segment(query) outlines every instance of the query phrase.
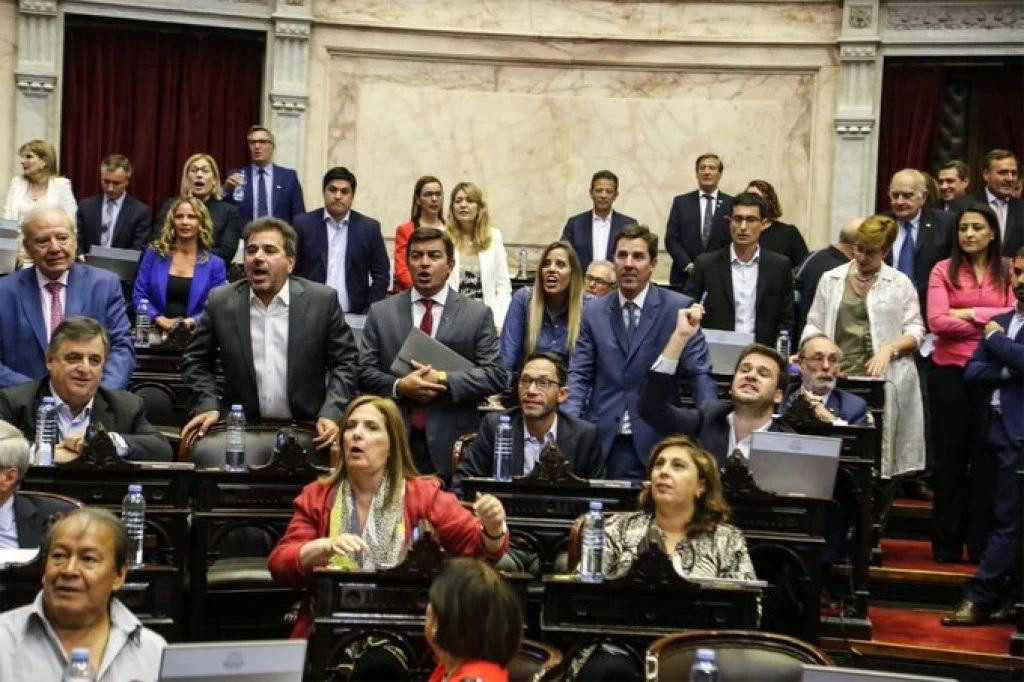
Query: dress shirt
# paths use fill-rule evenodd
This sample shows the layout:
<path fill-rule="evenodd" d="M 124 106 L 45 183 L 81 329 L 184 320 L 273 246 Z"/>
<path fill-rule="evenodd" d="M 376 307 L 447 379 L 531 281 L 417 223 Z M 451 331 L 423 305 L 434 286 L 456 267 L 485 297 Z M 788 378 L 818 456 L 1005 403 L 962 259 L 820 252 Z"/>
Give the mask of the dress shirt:
<path fill-rule="evenodd" d="M 608 242 L 610 237 L 611 227 L 612 211 L 609 211 L 607 218 L 602 218 L 595 213 L 597 212 L 592 212 L 592 251 L 593 259 L 598 260 L 606 259 Z"/>
<path fill-rule="evenodd" d="M 513 294 L 500 335 L 500 347 L 503 360 L 508 371 L 509 386 L 513 388 L 523 362 L 528 330 L 533 289 L 530 285 L 519 289 Z M 545 306 L 536 344 L 535 352 L 552 352 L 559 356 L 568 367 L 572 349 L 568 348 L 568 329 L 569 311 L 567 306 L 564 310 L 552 315 Z"/>
<path fill-rule="evenodd" d="M 734 423 L 734 412 L 730 412 L 727 416 L 729 439 L 727 451 L 727 456 L 730 456 L 737 449 L 741 452 L 745 459 L 749 460 L 750 456 L 750 450 L 753 432 L 764 432 L 768 431 L 772 423 L 771 418 L 760 427 L 751 432 L 747 437 L 737 443 L 736 439 L 736 435 Z"/>
<path fill-rule="evenodd" d="M 101 245 L 107 247 L 111 246 L 113 237 L 119 214 L 125 200 L 126 192 L 123 192 L 118 198 L 111 201 L 105 194 L 101 204 L 101 228 L 106 216 L 107 208 L 110 203 L 114 204 L 113 210 L 108 228 L 105 233 L 101 231 Z"/>
<path fill-rule="evenodd" d="M 717 187 L 711 192 L 705 192 L 702 190 L 698 189 L 698 200 L 700 211 L 700 222 L 699 229 L 704 225 L 706 212 L 708 207 L 708 203 L 705 197 L 708 193 L 711 197 L 711 209 L 713 213 L 717 209 L 718 203 L 719 191 Z"/>
<path fill-rule="evenodd" d="M 0 549 L 4 548 L 17 549 L 19 546 L 17 528 L 13 505 L 14 503 L 14 496 L 12 493 L 5 502 L 0 507 Z"/>
<path fill-rule="evenodd" d="M 734 246 L 730 245 L 730 253 L 731 273 L 734 301 L 734 331 L 751 334 L 755 333 L 756 313 L 756 294 L 759 266 L 760 247 L 756 247 L 752 258 L 746 262 L 741 261 L 737 255 Z"/>
<path fill-rule="evenodd" d="M 447 298 L 449 288 L 446 284 L 440 291 L 430 297 L 435 302 L 431 309 L 432 321 L 431 337 L 436 338 L 440 321 Z M 426 309 L 419 301 L 425 298 L 415 287 L 411 291 L 411 308 L 413 327 L 419 329 Z M 400 378 L 393 383 L 392 397 L 399 398 L 397 387 Z"/>
<path fill-rule="evenodd" d="M 999 224 L 1002 237 L 1002 241 L 1004 245 L 1007 237 L 1006 223 L 1008 210 L 1008 200 L 999 197 L 995 195 L 986 186 L 985 191 L 986 202 L 996 215 Z"/>
<path fill-rule="evenodd" d="M 1001 285 L 987 268 L 981 283 L 977 281 L 969 263 L 963 263 L 958 272 L 959 287 L 954 287 L 949 275 L 949 258 L 938 262 L 934 267 L 928 281 L 927 299 L 928 325 L 935 337 L 932 359 L 936 365 L 965 367 L 980 341 L 984 327 L 995 315 L 1007 312 L 1013 308 L 1015 300 L 1012 287 L 1007 284 Z M 952 317 L 948 312 L 954 308 L 968 308 L 974 310 L 971 321 Z"/>
<path fill-rule="evenodd" d="M 632 299 L 632 303 L 636 305 L 634 324 L 634 333 L 639 324 L 641 318 L 646 297 L 650 288 L 649 282 L 641 292 Z M 626 304 L 629 300 L 622 294 L 621 290 L 617 290 L 616 294 L 619 298 L 619 302 L 622 312 L 622 318 L 624 327 L 628 332 L 629 326 L 629 316 Z M 625 409 L 620 424 L 619 435 L 631 435 L 631 421 L 628 409 Z"/>
<path fill-rule="evenodd" d="M 897 219 L 897 225 L 898 229 L 896 235 L 891 251 L 893 262 L 893 267 L 896 267 L 903 243 L 906 237 L 904 226 L 907 221 L 901 221 Z M 919 233 L 921 214 L 920 209 L 911 220 L 910 218 L 911 232 L 913 236 L 915 248 L 919 241 Z M 928 273 L 915 273 L 920 277 Z"/>
<path fill-rule="evenodd" d="M 251 193 L 252 201 L 252 216 L 258 216 L 258 190 L 256 184 L 260 179 L 259 171 L 264 169 L 265 173 L 264 179 L 266 190 L 266 196 L 268 216 L 273 216 L 273 164 L 269 163 L 263 167 L 251 163 L 251 175 L 253 184 Z"/>
<path fill-rule="evenodd" d="M 1006 334 L 1010 339 L 1014 339 L 1024 325 L 1024 306 L 1018 305 L 1015 310 L 1013 316 L 1010 321 Z M 995 389 L 992 395 L 991 402 L 992 408 L 1000 408 L 1000 389 Z M 1004 367 L 1002 373 L 1005 380 L 1010 378 L 1008 369 Z M 985 337 L 991 336 L 991 333 Z"/>
<path fill-rule="evenodd" d="M 36 268 L 36 275 L 37 281 L 40 291 L 43 319 L 46 330 L 48 342 L 53 331 L 50 327 L 50 319 L 51 295 L 49 291 L 46 287 L 51 281 L 42 274 L 38 268 Z M 56 281 L 64 285 L 60 290 L 61 299 L 60 304 L 62 311 L 66 310 L 67 290 L 70 270 L 66 270 Z"/>
<path fill-rule="evenodd" d="M 72 411 L 69 405 L 62 400 L 50 383 L 49 388 L 49 396 L 54 399 L 57 410 L 57 442 L 60 443 L 72 436 L 85 434 L 91 422 L 91 414 L 93 406 L 94 398 L 91 398 L 84 408 L 76 416 Z M 130 449 L 128 444 L 120 434 L 107 431 L 114 444 L 117 454 L 122 457 L 128 456 Z M 34 456 L 37 445 L 33 442 L 30 446 L 30 457 Z"/>
<path fill-rule="evenodd" d="M 551 426 L 542 438 L 538 439 L 533 437 L 528 430 L 524 419 L 523 429 L 524 437 L 524 441 L 523 468 L 522 475 L 526 475 L 530 473 L 538 461 L 542 451 L 547 442 L 557 442 L 557 429 L 558 417 L 555 413 Z"/>
<path fill-rule="evenodd" d="M 349 297 L 347 290 L 345 266 L 346 260 L 350 211 L 339 221 L 334 220 L 325 209 L 324 218 L 327 229 L 328 247 L 325 283 L 335 289 L 338 293 L 339 303 L 343 312 L 349 312 L 350 308 Z"/>
<path fill-rule="evenodd" d="M 288 419 L 292 418 L 287 391 L 290 286 L 287 279 L 268 307 L 250 290 L 250 330 L 254 365 L 261 418 Z"/>

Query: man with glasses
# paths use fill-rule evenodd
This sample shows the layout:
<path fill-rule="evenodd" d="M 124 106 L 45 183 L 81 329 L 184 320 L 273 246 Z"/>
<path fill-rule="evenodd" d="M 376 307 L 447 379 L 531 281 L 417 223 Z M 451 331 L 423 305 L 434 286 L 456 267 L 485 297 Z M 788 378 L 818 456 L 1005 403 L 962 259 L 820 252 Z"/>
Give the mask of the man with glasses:
<path fill-rule="evenodd" d="M 780 412 L 784 415 L 800 397 L 806 400 L 812 407 L 816 416 L 822 421 L 834 423 L 838 419 L 852 425 L 868 426 L 873 423 L 865 400 L 837 387 L 841 352 L 837 345 L 825 334 L 816 334 L 805 339 L 801 345 L 798 356 L 801 376 L 801 384 L 791 384 L 785 393 Z"/>
<path fill-rule="evenodd" d="M 583 478 L 600 478 L 604 476 L 604 465 L 598 443 L 597 430 L 594 425 L 563 412 L 558 407 L 569 398 L 566 368 L 557 355 L 549 352 L 536 352 L 527 357 L 518 382 L 519 407 L 502 413 L 490 413 L 482 421 L 476 437 L 462 459 L 454 478 L 456 489 L 463 477 L 490 477 L 494 475 L 494 442 L 500 415 L 509 415 L 513 432 L 512 477 L 526 475 L 534 468 L 547 441 L 554 442 L 574 473 Z"/>
<path fill-rule="evenodd" d="M 294 218 L 305 212 L 302 189 L 295 171 L 273 163 L 275 140 L 273 134 L 261 125 L 252 125 L 247 132 L 247 141 L 251 163 L 243 168 L 230 171 L 223 187 L 223 200 L 236 205 L 244 225 L 257 218 L 273 216 L 294 225 Z M 244 186 L 242 201 L 235 201 L 234 190 L 240 183 Z"/>
<path fill-rule="evenodd" d="M 151 230 L 152 216 L 150 207 L 126 192 L 132 175 L 132 166 L 128 158 L 119 154 L 110 154 L 102 159 L 100 169 L 102 193 L 83 199 L 78 205 L 76 216 L 79 248 L 82 253 L 88 253 L 91 245 L 128 249 L 143 250 Z"/>
<path fill-rule="evenodd" d="M 616 279 L 614 265 L 610 262 L 606 260 L 595 260 L 590 263 L 586 270 L 585 279 L 585 291 L 584 295 L 585 299 L 602 297 L 614 289 L 616 284 Z"/>

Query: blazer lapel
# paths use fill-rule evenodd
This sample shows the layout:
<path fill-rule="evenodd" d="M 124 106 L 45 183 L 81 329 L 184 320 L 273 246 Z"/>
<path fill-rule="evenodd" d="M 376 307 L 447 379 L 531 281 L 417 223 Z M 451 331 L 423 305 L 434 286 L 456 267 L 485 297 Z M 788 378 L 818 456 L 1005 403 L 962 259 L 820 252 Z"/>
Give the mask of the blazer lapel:
<path fill-rule="evenodd" d="M 590 252 L 591 260 L 598 259 L 598 255 L 593 253 L 593 237 L 592 214 L 587 214 L 580 220 L 583 224 L 577 232 L 581 252 Z M 611 239 L 609 239 L 609 247 L 610 249 Z M 586 220 L 589 216 L 590 220 Z"/>
<path fill-rule="evenodd" d="M 521 413 L 512 420 L 513 436 L 513 444 L 511 470 L 514 476 L 524 475 L 525 457 L 525 445 L 523 419 Z"/>
<path fill-rule="evenodd" d="M 631 359 L 634 353 L 640 348 L 642 340 L 648 337 L 655 322 L 659 317 L 662 298 L 660 289 L 652 283 L 649 287 L 648 292 L 631 340 L 631 344 L 627 358 L 627 362 Z"/>
<path fill-rule="evenodd" d="M 38 531 L 42 524 L 37 518 L 39 514 L 37 507 L 31 500 L 15 493 L 14 497 L 13 508 L 18 539 L 18 543 L 21 548 L 27 548 L 38 547 L 41 539 Z"/>
<path fill-rule="evenodd" d="M 629 345 L 627 341 L 626 331 L 623 319 L 623 311 L 619 303 L 619 295 L 617 290 L 608 294 L 609 301 L 608 305 L 609 309 L 611 328 L 622 351 L 624 357 L 628 359 L 629 351 Z"/>
<path fill-rule="evenodd" d="M 209 256 L 206 261 L 196 263 L 190 288 L 187 305 L 186 315 L 190 315 L 190 312 L 200 308 L 200 298 L 206 291 L 212 268 Z M 163 292 L 163 297 L 166 301 L 166 292 Z M 165 277 L 158 281 L 166 281 Z"/>
<path fill-rule="evenodd" d="M 755 314 L 758 321 L 761 317 L 760 312 L 765 299 L 765 295 L 768 285 L 770 273 L 766 273 L 764 260 L 760 258 L 762 252 L 759 252 L 758 273 L 756 284 Z"/>
<path fill-rule="evenodd" d="M 103 390 L 101 389 L 96 392 L 93 401 L 92 410 L 90 416 L 90 425 L 100 423 L 109 431 L 117 431 L 118 427 L 115 421 L 115 415 L 111 412 L 109 404 L 103 394 Z"/>
<path fill-rule="evenodd" d="M 257 386 L 255 373 L 250 326 L 249 295 L 251 290 L 246 283 L 236 289 L 234 304 L 234 314 L 239 348 L 249 372 L 249 378 L 253 389 Z"/>
<path fill-rule="evenodd" d="M 45 352 L 47 345 L 46 329 L 42 311 L 42 300 L 37 283 L 35 266 L 23 270 L 16 275 L 7 275 L 20 277 L 19 286 L 21 294 L 18 298 L 23 314 L 30 324 L 41 350 Z"/>
<path fill-rule="evenodd" d="M 84 306 L 84 300 L 87 294 L 92 292 L 86 292 L 86 286 L 83 280 L 83 271 L 81 267 L 73 265 L 69 272 L 68 280 L 68 284 L 65 290 L 65 306 L 64 317 L 67 318 L 74 315 L 79 315 L 83 314 Z"/>
<path fill-rule="evenodd" d="M 434 339 L 446 345 L 450 346 L 448 340 L 454 338 L 455 322 L 460 312 L 462 304 L 462 297 L 456 292 L 449 288 L 445 304 L 442 308 L 442 312 L 437 328 L 434 333 Z M 406 307 L 410 312 L 410 330 L 412 325 L 411 310 L 411 295 L 410 297 L 410 305 Z"/>
<path fill-rule="evenodd" d="M 290 297 L 288 309 L 289 328 L 287 358 L 287 369 L 286 386 L 290 395 L 293 391 L 293 376 L 297 368 L 308 362 L 309 358 L 304 357 L 304 336 L 292 332 L 298 332 L 306 327 L 308 303 L 305 295 L 305 288 L 295 277 L 289 277 L 289 291 Z"/>
<path fill-rule="evenodd" d="M 722 278 L 721 285 L 726 295 L 727 300 L 730 307 L 730 318 L 735 318 L 735 297 L 732 276 L 731 249 L 727 248 L 720 252 L 720 262 L 721 266 L 718 270 Z"/>

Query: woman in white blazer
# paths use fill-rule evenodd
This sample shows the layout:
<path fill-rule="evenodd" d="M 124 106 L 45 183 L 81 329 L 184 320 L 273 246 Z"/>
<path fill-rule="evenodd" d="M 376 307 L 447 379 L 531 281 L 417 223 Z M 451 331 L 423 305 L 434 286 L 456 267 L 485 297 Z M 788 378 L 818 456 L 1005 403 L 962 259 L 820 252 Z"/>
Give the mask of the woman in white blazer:
<path fill-rule="evenodd" d="M 844 350 L 841 370 L 852 375 L 865 375 L 886 378 L 882 442 L 882 476 L 886 478 L 925 468 L 924 409 L 914 354 L 923 339 L 925 331 L 915 286 L 906 275 L 883 263 L 895 239 L 898 228 L 894 220 L 885 216 L 875 215 L 866 219 L 858 229 L 853 261 L 828 271 L 821 278 L 802 333 L 802 339 L 821 333 L 828 335 Z M 850 331 L 863 328 L 860 339 Z"/>
<path fill-rule="evenodd" d="M 497 328 L 502 328 L 512 293 L 506 253 L 500 231 L 490 225 L 489 214 L 480 189 L 471 182 L 460 182 L 452 191 L 446 224 L 455 246 L 455 262 L 448 283 L 452 288 L 467 296 L 480 299 L 491 308 Z"/>
<path fill-rule="evenodd" d="M 62 208 L 72 220 L 76 217 L 77 207 L 70 180 L 58 175 L 55 149 L 50 143 L 43 140 L 32 140 L 22 145 L 18 151 L 23 174 L 12 178 L 4 201 L 3 218 L 21 222 L 28 213 L 39 205 L 52 205 Z"/>

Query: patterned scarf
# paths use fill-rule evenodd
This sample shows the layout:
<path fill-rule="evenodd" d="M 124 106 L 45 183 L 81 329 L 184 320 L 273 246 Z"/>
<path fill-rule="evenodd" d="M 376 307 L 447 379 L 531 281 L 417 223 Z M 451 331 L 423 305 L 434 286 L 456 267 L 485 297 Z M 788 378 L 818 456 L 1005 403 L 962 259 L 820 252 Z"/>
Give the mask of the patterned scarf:
<path fill-rule="evenodd" d="M 329 562 L 330 567 L 350 571 L 362 569 L 369 570 L 391 567 L 398 564 L 405 549 L 404 504 L 405 485 L 401 485 L 393 505 L 386 505 L 392 485 L 389 475 L 385 472 L 371 505 L 361 536 L 370 549 L 369 556 L 340 554 L 334 555 Z M 357 515 L 354 503 L 355 497 L 347 478 L 341 478 L 336 489 L 335 498 L 331 511 L 329 531 L 330 537 L 335 538 L 344 533 L 349 533 L 353 520 Z"/>

